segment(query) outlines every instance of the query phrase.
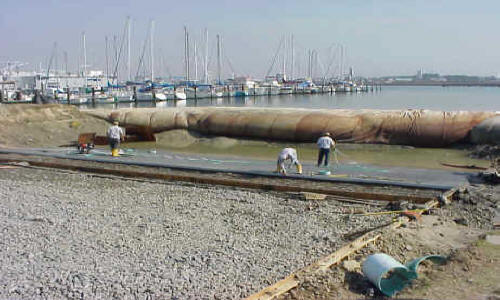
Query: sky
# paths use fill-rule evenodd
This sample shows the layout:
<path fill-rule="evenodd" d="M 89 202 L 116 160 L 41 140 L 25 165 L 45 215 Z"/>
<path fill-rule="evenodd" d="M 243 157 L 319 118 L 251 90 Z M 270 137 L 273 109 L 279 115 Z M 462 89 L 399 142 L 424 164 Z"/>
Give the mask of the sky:
<path fill-rule="evenodd" d="M 58 66 L 62 68 L 66 51 L 69 71 L 75 71 L 82 66 L 82 33 L 85 31 L 88 69 L 106 69 L 106 37 L 108 37 L 108 64 L 112 70 L 113 40 L 115 35 L 119 49 L 127 15 L 132 19 L 131 44 L 132 75 L 136 73 L 151 19 L 155 22 L 154 43 L 155 74 L 160 75 L 182 75 L 184 63 L 184 25 L 189 30 L 191 46 L 197 43 L 199 77 L 201 77 L 205 44 L 203 32 L 207 27 L 209 35 L 209 68 L 213 77 L 216 65 L 216 34 L 221 34 L 223 41 L 223 60 L 225 77 L 232 73 L 260 78 L 267 74 L 280 72 L 282 55 L 278 54 L 274 67 L 270 68 L 282 38 L 294 35 L 294 73 L 298 76 L 305 73 L 309 50 L 315 50 L 318 58 L 315 68 L 315 74 L 340 73 L 340 45 L 344 48 L 343 63 L 345 67 L 353 67 L 355 74 L 365 77 L 416 74 L 417 70 L 443 74 L 466 74 L 488 76 L 500 74 L 500 40 L 497 33 L 500 26 L 500 0 L 478 0 L 473 2 L 462 0 L 374 0 L 276 1 L 272 0 L 234 1 L 211 0 L 198 1 L 141 0 L 2 0 L 0 4 L 0 62 L 19 61 L 27 63 L 25 68 L 36 69 L 47 66 L 56 44 Z M 120 58 L 118 73 L 125 74 L 126 51 Z M 291 47 L 287 47 L 287 72 L 290 72 Z M 194 74 L 194 46 L 191 50 L 191 74 Z M 149 54 L 145 54 L 144 59 L 149 62 Z"/>

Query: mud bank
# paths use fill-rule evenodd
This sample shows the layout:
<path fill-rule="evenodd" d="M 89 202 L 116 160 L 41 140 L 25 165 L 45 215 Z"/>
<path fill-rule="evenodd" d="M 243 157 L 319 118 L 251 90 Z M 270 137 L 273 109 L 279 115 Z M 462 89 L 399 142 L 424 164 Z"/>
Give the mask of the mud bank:
<path fill-rule="evenodd" d="M 58 146 L 71 143 L 76 141 L 79 134 L 85 132 L 95 132 L 100 135 L 104 135 L 109 124 L 103 120 L 91 116 L 80 111 L 77 107 L 70 105 L 60 105 L 56 104 L 46 105 L 13 104 L 5 105 L 0 104 L 0 147 L 37 147 Z"/>
<path fill-rule="evenodd" d="M 185 129 L 206 135 L 300 142 L 314 142 L 322 132 L 328 131 L 338 140 L 342 142 L 391 144 L 433 147 L 442 147 L 462 142 L 469 143 L 498 143 L 495 138 L 500 130 L 498 114 L 494 112 L 470 112 L 462 111 L 450 112 L 423 110 L 326 110 L 270 108 L 231 108 L 203 107 L 205 108 L 123 109 L 111 112 L 94 110 L 87 113 L 105 120 L 119 119 L 122 125 L 153 133 L 177 129 Z M 471 133 L 474 128 L 475 135 L 471 138 Z"/>

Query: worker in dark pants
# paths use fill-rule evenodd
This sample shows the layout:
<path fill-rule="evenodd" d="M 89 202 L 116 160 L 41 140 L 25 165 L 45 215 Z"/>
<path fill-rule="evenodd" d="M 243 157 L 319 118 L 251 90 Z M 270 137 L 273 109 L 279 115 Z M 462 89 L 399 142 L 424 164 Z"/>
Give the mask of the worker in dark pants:
<path fill-rule="evenodd" d="M 318 139 L 317 144 L 319 149 L 317 167 L 320 167 L 324 159 L 324 166 L 327 167 L 329 163 L 329 159 L 330 149 L 333 147 L 334 152 L 336 143 L 330 136 L 330 132 L 326 132 Z"/>
<path fill-rule="evenodd" d="M 115 157 L 119 156 L 119 150 L 120 142 L 124 139 L 125 135 L 124 131 L 121 127 L 117 126 L 120 124 L 119 123 L 118 121 L 114 121 L 112 126 L 108 129 L 107 134 L 108 140 L 110 145 L 111 151 L 112 156 Z"/>

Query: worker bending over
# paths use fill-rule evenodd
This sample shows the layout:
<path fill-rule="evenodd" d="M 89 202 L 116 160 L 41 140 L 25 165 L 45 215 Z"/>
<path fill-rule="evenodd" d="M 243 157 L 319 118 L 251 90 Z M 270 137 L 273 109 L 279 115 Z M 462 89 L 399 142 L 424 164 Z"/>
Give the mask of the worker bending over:
<path fill-rule="evenodd" d="M 285 160 L 289 160 L 296 166 L 298 174 L 302 174 L 302 166 L 299 162 L 297 158 L 297 153 L 295 149 L 293 148 L 284 148 L 280 153 L 278 157 L 277 166 L 277 172 L 286 175 Z"/>
<path fill-rule="evenodd" d="M 124 140 L 125 136 L 124 130 L 120 127 L 119 126 L 118 127 L 119 123 L 118 121 L 114 121 L 112 126 L 108 128 L 107 134 L 108 140 L 111 148 L 111 152 L 112 156 L 116 157 L 119 156 L 119 150 L 120 142 Z"/>
<path fill-rule="evenodd" d="M 330 133 L 329 132 L 325 132 L 317 141 L 317 145 L 319 149 L 317 165 L 319 168 L 324 158 L 324 166 L 327 167 L 329 163 L 329 158 L 330 150 L 333 146 L 333 151 L 335 151 L 335 146 L 336 144 L 334 140 L 330 137 Z"/>

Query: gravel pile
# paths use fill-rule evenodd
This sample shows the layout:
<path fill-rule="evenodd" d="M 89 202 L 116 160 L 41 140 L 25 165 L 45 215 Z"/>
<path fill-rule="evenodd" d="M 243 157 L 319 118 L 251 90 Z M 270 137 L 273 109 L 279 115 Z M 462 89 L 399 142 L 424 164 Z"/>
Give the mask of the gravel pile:
<path fill-rule="evenodd" d="M 470 186 L 460 187 L 451 205 L 444 207 L 443 213 L 446 214 L 457 223 L 466 226 L 484 229 L 493 229 L 493 220 L 496 215 L 500 215 L 500 185 L 468 185 Z"/>
<path fill-rule="evenodd" d="M 148 182 L 29 168 L 0 169 L 0 227 L 2 234 L 0 241 L 0 298 L 5 299 L 235 299 L 247 296 L 278 280 L 340 247 L 345 241 L 341 238 L 346 233 L 376 226 L 389 221 L 387 216 L 364 218 L 339 213 L 339 203 L 333 201 L 309 202 L 279 194 L 211 186 Z"/>
<path fill-rule="evenodd" d="M 500 158 L 500 146 L 498 145 L 489 145 L 485 144 L 487 145 L 478 145 L 473 147 L 469 155 L 470 157 L 475 158 L 486 159 L 490 159 L 496 157 L 496 158 Z"/>

